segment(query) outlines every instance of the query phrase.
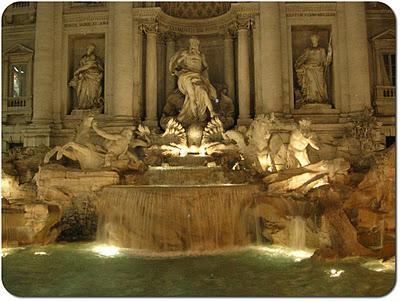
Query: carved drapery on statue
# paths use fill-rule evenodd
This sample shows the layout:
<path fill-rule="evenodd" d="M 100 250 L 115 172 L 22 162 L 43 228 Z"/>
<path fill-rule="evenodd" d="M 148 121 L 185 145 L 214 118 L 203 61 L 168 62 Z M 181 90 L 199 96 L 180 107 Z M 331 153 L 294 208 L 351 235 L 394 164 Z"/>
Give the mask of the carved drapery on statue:
<path fill-rule="evenodd" d="M 189 45 L 188 49 L 179 51 L 174 55 L 172 57 L 169 64 L 169 71 L 178 77 L 178 89 L 185 97 L 183 105 L 177 117 L 178 121 L 183 122 L 193 121 L 205 122 L 209 117 L 213 117 L 215 115 L 212 103 L 213 100 L 217 98 L 216 90 L 212 85 L 209 80 L 207 71 L 208 67 L 205 57 L 199 50 L 199 40 L 195 38 L 191 38 L 189 41 Z"/>
<path fill-rule="evenodd" d="M 104 74 L 104 69 L 98 56 L 96 56 L 94 52 L 96 47 L 93 43 L 87 46 L 86 54 L 81 57 L 79 68 L 74 72 L 74 76 L 69 83 L 69 86 L 73 87 L 76 92 L 76 101 L 74 104 L 74 109 L 84 110 L 93 109 L 101 112 L 104 106 L 104 101 L 102 95 L 103 88 L 102 87 L 102 82 Z"/>
<path fill-rule="evenodd" d="M 208 77 L 208 66 L 204 55 L 198 50 L 199 42 L 196 38 L 189 39 L 189 48 L 184 50 L 179 51 L 172 56 L 169 63 L 169 70 L 172 75 L 178 77 L 177 83 L 178 87 L 168 95 L 165 105 L 163 109 L 160 124 L 165 130 L 170 119 L 175 119 L 186 128 L 195 123 L 199 123 L 204 125 L 211 120 L 213 116 L 217 116 L 222 123 L 225 130 L 231 128 L 234 124 L 234 106 L 233 101 L 229 96 L 227 85 L 218 84 L 215 86 L 211 83 Z"/>
<path fill-rule="evenodd" d="M 319 36 L 316 34 L 311 34 L 311 47 L 305 49 L 303 53 L 298 57 L 294 65 L 294 68 L 297 76 L 297 80 L 300 90 L 295 91 L 296 107 L 299 107 L 304 104 L 316 103 L 325 104 L 329 103 L 328 89 L 327 84 L 328 68 L 332 61 L 332 53 L 331 40 L 329 41 L 328 52 L 323 48 L 319 46 Z"/>

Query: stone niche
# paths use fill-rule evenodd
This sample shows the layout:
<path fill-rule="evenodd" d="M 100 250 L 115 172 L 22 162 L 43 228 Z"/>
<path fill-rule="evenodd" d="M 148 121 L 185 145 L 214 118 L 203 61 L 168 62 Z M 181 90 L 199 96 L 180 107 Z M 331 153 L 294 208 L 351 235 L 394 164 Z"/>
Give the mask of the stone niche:
<path fill-rule="evenodd" d="M 294 108 L 296 109 L 305 108 L 304 104 L 301 104 L 301 87 L 298 82 L 298 77 L 295 68 L 295 63 L 304 53 L 306 48 L 312 47 L 311 41 L 310 39 L 313 34 L 317 34 L 319 37 L 319 42 L 318 47 L 324 48 L 327 55 L 329 44 L 332 32 L 330 25 L 292 25 L 291 30 L 292 46 L 293 90 Z M 325 76 L 325 79 L 327 87 L 328 100 L 326 104 L 318 105 L 321 109 L 327 109 L 334 108 L 333 93 L 333 82 L 332 78 L 333 74 L 332 69 L 332 62 L 327 69 Z"/>
<path fill-rule="evenodd" d="M 74 104 L 76 101 L 76 94 L 73 88 L 69 87 L 68 84 L 73 77 L 74 71 L 78 69 L 82 56 L 86 53 L 86 49 L 89 44 L 94 44 L 96 48 L 94 53 L 100 60 L 104 69 L 105 69 L 105 37 L 104 33 L 99 34 L 71 35 L 69 36 L 68 49 L 68 63 L 67 78 L 66 89 L 68 89 L 67 105 L 66 111 L 68 115 L 72 113 Z M 102 82 L 103 91 L 102 93 L 104 98 L 104 84 L 106 75 L 104 71 L 104 76 Z"/>
<path fill-rule="evenodd" d="M 225 72 L 224 47 L 224 38 L 222 34 L 209 34 L 205 35 L 193 35 L 200 40 L 200 51 L 205 55 L 208 66 L 208 73 L 210 81 L 216 89 L 219 98 L 222 89 L 226 83 L 226 80 L 224 76 Z M 158 114 L 161 115 L 163 107 L 164 107 L 169 94 L 165 89 L 165 76 L 171 76 L 170 72 L 164 72 L 166 67 L 168 70 L 169 61 L 166 61 L 164 56 L 160 55 L 160 61 L 158 65 L 158 72 L 160 88 L 159 89 L 161 94 L 158 100 Z M 176 34 L 177 37 L 175 47 L 175 51 L 179 51 L 188 48 L 188 42 L 192 35 L 183 35 Z M 235 88 L 232 94 L 237 95 L 237 88 L 239 84 L 237 81 L 237 43 L 235 39 L 233 43 L 234 54 L 234 58 L 231 63 L 235 72 Z M 250 79 L 251 95 L 251 99 L 254 100 L 254 79 L 253 72 L 251 72 Z M 250 68 L 252 71 L 254 67 L 252 63 L 253 59 L 252 47 L 252 43 L 249 42 L 250 47 L 249 51 L 251 56 L 249 59 Z M 234 98 L 233 100 L 236 114 L 238 111 L 238 103 Z M 177 80 L 175 76 L 175 89 L 177 86 Z M 164 54 L 161 49 L 159 49 L 160 54 Z"/>

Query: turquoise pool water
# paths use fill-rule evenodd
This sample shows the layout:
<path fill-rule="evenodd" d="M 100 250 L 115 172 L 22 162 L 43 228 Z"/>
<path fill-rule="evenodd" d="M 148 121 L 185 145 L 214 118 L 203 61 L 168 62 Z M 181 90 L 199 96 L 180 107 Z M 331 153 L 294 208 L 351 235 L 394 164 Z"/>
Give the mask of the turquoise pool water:
<path fill-rule="evenodd" d="M 211 255 L 166 257 L 144 257 L 127 250 L 121 250 L 116 254 L 112 250 L 104 256 L 94 251 L 95 244 L 78 244 L 52 245 L 44 247 L 29 247 L 21 249 L 3 249 L 2 272 L 3 284 L 10 293 L 19 296 L 381 296 L 386 294 L 393 288 L 395 280 L 394 263 L 387 263 L 359 258 L 348 259 L 329 263 L 314 263 L 305 258 L 308 254 L 288 254 L 288 250 L 277 247 L 251 248 Z"/>

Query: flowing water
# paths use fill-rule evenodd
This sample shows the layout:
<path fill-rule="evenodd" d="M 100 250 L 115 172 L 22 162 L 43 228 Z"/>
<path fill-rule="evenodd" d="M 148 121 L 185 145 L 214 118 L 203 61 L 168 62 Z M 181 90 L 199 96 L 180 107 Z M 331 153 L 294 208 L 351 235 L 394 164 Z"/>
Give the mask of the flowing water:
<path fill-rule="evenodd" d="M 22 249 L 3 249 L 2 268 L 3 284 L 10 293 L 19 296 L 381 296 L 387 294 L 393 287 L 395 282 L 394 263 L 360 258 L 349 259 L 326 263 L 316 262 L 301 258 L 311 256 L 274 246 L 242 249 L 230 252 L 220 252 L 213 255 L 170 257 L 143 257 L 124 249 L 114 252 L 106 252 L 101 255 L 94 244 L 72 243 L 64 245 L 60 244 L 43 247 L 29 247 Z"/>
<path fill-rule="evenodd" d="M 104 188 L 98 195 L 98 200 L 96 206 L 99 217 L 98 228 L 98 241 L 124 247 L 152 251 L 209 251 L 249 245 L 256 240 L 256 230 L 249 209 L 254 200 L 254 194 L 258 191 L 258 187 L 254 185 L 228 184 L 230 185 L 182 186 L 144 186 L 122 185 Z"/>
<path fill-rule="evenodd" d="M 291 220 L 289 227 L 289 246 L 297 250 L 302 250 L 305 248 L 306 242 L 306 225 L 305 220 L 303 217 L 299 216 L 294 216 Z"/>

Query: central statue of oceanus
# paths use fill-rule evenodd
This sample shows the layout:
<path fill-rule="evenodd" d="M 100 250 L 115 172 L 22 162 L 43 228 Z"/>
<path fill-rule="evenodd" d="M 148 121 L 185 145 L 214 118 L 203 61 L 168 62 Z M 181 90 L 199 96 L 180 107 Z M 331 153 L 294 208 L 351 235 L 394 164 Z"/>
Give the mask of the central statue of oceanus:
<path fill-rule="evenodd" d="M 216 90 L 209 81 L 208 72 L 208 66 L 204 54 L 200 52 L 199 47 L 200 41 L 196 38 L 191 38 L 189 41 L 189 48 L 179 51 L 174 55 L 172 57 L 169 63 L 169 71 L 179 78 L 177 82 L 179 90 L 185 97 L 183 105 L 177 118 L 178 122 L 187 121 L 195 121 L 204 122 L 209 117 L 213 117 L 216 115 L 213 107 L 212 101 L 217 98 L 217 94 Z"/>

